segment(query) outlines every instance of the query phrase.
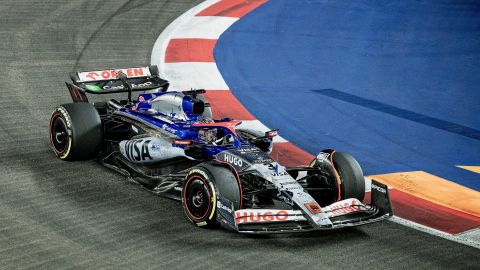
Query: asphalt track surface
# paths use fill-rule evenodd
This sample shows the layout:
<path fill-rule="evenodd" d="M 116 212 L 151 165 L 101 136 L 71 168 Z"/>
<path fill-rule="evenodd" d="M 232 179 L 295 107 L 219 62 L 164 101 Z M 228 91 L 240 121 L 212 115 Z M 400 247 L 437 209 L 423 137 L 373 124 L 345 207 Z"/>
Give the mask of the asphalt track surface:
<path fill-rule="evenodd" d="M 390 222 L 379 223 L 359 228 L 327 233 L 318 233 L 256 237 L 239 235 L 220 230 L 199 229 L 188 223 L 179 203 L 150 194 L 113 172 L 94 162 L 63 162 L 55 158 L 49 147 L 48 138 L 48 122 L 51 111 L 58 104 L 70 102 L 70 97 L 63 84 L 68 78 L 68 72 L 78 69 L 137 66 L 148 64 L 152 46 L 162 29 L 178 16 L 200 1 L 183 0 L 161 1 L 2 1 L 0 8 L 0 91 L 0 269 L 65 269 L 70 268 L 111 269 L 143 269 L 158 268 L 173 269 L 282 268 L 287 269 L 327 268 L 360 269 L 364 268 L 429 269 L 476 269 L 480 252 L 476 249 L 442 239 Z"/>

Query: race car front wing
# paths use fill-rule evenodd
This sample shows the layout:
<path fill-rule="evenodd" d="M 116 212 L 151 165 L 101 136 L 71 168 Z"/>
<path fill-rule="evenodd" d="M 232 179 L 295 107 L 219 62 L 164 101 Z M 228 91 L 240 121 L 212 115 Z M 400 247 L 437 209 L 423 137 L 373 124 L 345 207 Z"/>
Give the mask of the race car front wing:
<path fill-rule="evenodd" d="M 254 234 L 267 233 L 279 233 L 298 232 L 318 230 L 329 230 L 347 227 L 357 226 L 371 223 L 390 218 L 393 214 L 387 186 L 372 179 L 371 200 L 371 204 L 364 204 L 356 199 L 348 199 L 336 202 L 328 206 L 322 207 L 322 210 L 329 218 L 331 225 L 325 226 L 319 225 L 309 219 L 305 213 L 300 210 L 262 209 L 242 209 L 234 212 L 234 217 L 235 229 L 241 233 L 250 233 Z"/>

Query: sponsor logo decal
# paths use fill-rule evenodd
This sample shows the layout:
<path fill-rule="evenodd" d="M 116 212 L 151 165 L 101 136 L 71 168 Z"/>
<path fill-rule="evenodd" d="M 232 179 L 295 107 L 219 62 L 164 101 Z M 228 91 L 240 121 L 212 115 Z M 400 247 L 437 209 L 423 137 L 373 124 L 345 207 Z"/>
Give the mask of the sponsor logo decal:
<path fill-rule="evenodd" d="M 279 190 L 286 191 L 290 191 L 301 190 L 299 191 L 303 190 L 303 188 L 302 186 L 297 183 L 299 182 L 293 181 L 287 181 L 283 182 L 277 182 L 279 186 Z"/>
<path fill-rule="evenodd" d="M 272 163 L 267 165 L 268 169 L 274 171 L 270 174 L 273 176 L 285 176 L 289 174 L 284 170 L 278 170 L 280 169 L 280 165 L 279 167 L 278 163 Z"/>
<path fill-rule="evenodd" d="M 160 150 L 160 146 L 156 144 L 152 144 L 151 147 L 151 151 L 156 152 L 158 152 Z"/>
<path fill-rule="evenodd" d="M 217 207 L 218 209 L 222 209 L 226 211 L 231 214 L 233 213 L 233 210 L 225 205 L 219 200 L 218 202 L 217 200 Z"/>
<path fill-rule="evenodd" d="M 88 78 L 92 80 L 96 80 L 96 78 L 98 78 L 100 76 L 99 73 L 95 72 L 90 72 L 88 73 L 87 73 L 85 77 Z"/>
<path fill-rule="evenodd" d="M 344 215 L 350 213 L 362 210 L 362 205 L 358 204 L 355 199 L 350 201 L 340 202 L 329 206 L 330 210 L 330 213 L 334 216 Z"/>
<path fill-rule="evenodd" d="M 106 85 L 102 87 L 104 88 L 102 89 L 107 90 L 122 90 L 124 89 L 123 85 L 116 86 L 112 86 Z"/>
<path fill-rule="evenodd" d="M 258 149 L 251 147 L 244 147 L 246 148 L 242 148 L 238 150 L 239 152 L 246 153 L 254 152 L 258 152 Z"/>
<path fill-rule="evenodd" d="M 224 161 L 225 161 L 230 164 L 240 167 L 244 166 L 243 165 L 243 161 L 240 158 L 226 154 L 224 154 Z"/>
<path fill-rule="evenodd" d="M 386 194 L 386 192 L 387 192 L 385 188 L 378 186 L 372 183 L 371 185 L 371 189 L 377 190 L 378 191 L 384 194 Z"/>
<path fill-rule="evenodd" d="M 139 68 L 129 68 L 125 69 L 107 70 L 96 71 L 84 72 L 79 72 L 78 75 L 81 82 L 108 80 L 116 79 L 119 72 L 124 73 L 129 78 L 149 76 L 151 75 L 148 67 L 141 67 Z"/>
<path fill-rule="evenodd" d="M 328 217 L 314 216 L 312 216 L 312 219 L 318 224 L 323 224 L 328 223 L 326 224 L 330 223 L 331 225 L 331 223 Z"/>
<path fill-rule="evenodd" d="M 141 88 L 152 85 L 152 82 L 144 82 L 146 83 L 136 84 L 131 83 L 133 84 L 131 84 L 132 88 Z"/>
<path fill-rule="evenodd" d="M 279 182 L 280 188 L 284 188 L 285 186 L 294 185 L 294 187 L 298 187 L 299 185 L 297 181 L 287 181 L 283 182 Z"/>
<path fill-rule="evenodd" d="M 162 130 L 163 129 L 166 131 L 174 134 L 176 131 L 175 129 L 171 127 L 166 124 L 163 124 L 162 126 Z"/>
<path fill-rule="evenodd" d="M 272 164 L 268 164 L 268 166 L 267 166 L 269 170 L 272 170 L 276 173 L 278 173 L 278 164 L 276 163 L 270 163 Z"/>
<path fill-rule="evenodd" d="M 187 177 L 191 175 L 192 174 L 196 173 L 201 175 L 206 179 L 208 179 L 208 175 L 202 170 L 198 169 L 193 169 L 191 170 L 190 170 L 187 176 Z"/>
<path fill-rule="evenodd" d="M 125 143 L 125 155 L 129 160 L 134 161 L 141 161 L 152 160 L 152 157 L 151 157 L 149 152 L 148 145 L 151 141 L 152 140 L 133 140 Z"/>
<path fill-rule="evenodd" d="M 270 175 L 275 176 L 285 176 L 289 174 L 285 171 L 280 171 L 282 172 L 274 172 Z"/>
<path fill-rule="evenodd" d="M 58 111 L 63 115 L 66 122 L 67 127 L 69 128 L 68 131 L 68 135 L 71 135 L 71 129 L 70 131 L 71 126 L 71 122 L 70 117 L 66 110 L 62 107 L 58 107 L 57 110 Z"/>
<path fill-rule="evenodd" d="M 254 212 L 236 212 L 235 215 L 236 223 L 262 222 L 267 222 L 284 221 L 288 219 L 288 212 L 284 210 L 272 210 L 274 211 Z"/>
<path fill-rule="evenodd" d="M 298 198 L 308 197 L 310 195 L 305 192 L 301 191 L 299 192 L 297 192 L 296 195 Z"/>
<path fill-rule="evenodd" d="M 315 202 L 311 202 L 309 203 L 305 203 L 304 205 L 312 214 L 316 214 L 324 212 L 323 211 L 319 204 Z"/>
<path fill-rule="evenodd" d="M 318 157 L 316 157 L 319 162 L 323 162 L 329 160 L 330 154 L 328 153 L 321 152 L 316 156 Z"/>

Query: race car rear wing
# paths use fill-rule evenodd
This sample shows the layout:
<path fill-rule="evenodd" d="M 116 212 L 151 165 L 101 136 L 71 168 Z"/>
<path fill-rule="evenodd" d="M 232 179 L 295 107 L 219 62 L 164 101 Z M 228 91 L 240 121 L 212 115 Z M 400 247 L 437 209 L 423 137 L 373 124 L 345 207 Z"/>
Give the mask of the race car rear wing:
<path fill-rule="evenodd" d="M 92 71 L 78 72 L 70 73 L 70 77 L 73 83 L 73 84 L 66 83 L 74 102 L 87 102 L 85 93 L 96 94 L 106 94 L 139 91 L 144 91 L 156 89 L 163 92 L 167 90 L 169 86 L 169 82 L 159 77 L 158 67 L 154 66 L 150 66 L 146 67 L 142 67 Z"/>

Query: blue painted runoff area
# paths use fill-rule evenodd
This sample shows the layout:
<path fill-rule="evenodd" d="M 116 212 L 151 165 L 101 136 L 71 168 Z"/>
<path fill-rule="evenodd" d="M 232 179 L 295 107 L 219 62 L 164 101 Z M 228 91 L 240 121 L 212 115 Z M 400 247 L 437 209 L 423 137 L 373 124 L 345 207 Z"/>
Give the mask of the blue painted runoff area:
<path fill-rule="evenodd" d="M 234 24 L 219 38 L 214 54 L 219 69 L 235 96 L 259 119 L 271 128 L 279 128 L 282 136 L 314 155 L 327 147 L 350 153 L 356 157 L 367 175 L 422 170 L 480 191 L 480 175 L 454 166 L 480 166 L 480 1 L 447 0 L 439 1 L 371 1 L 271 0 Z"/>

